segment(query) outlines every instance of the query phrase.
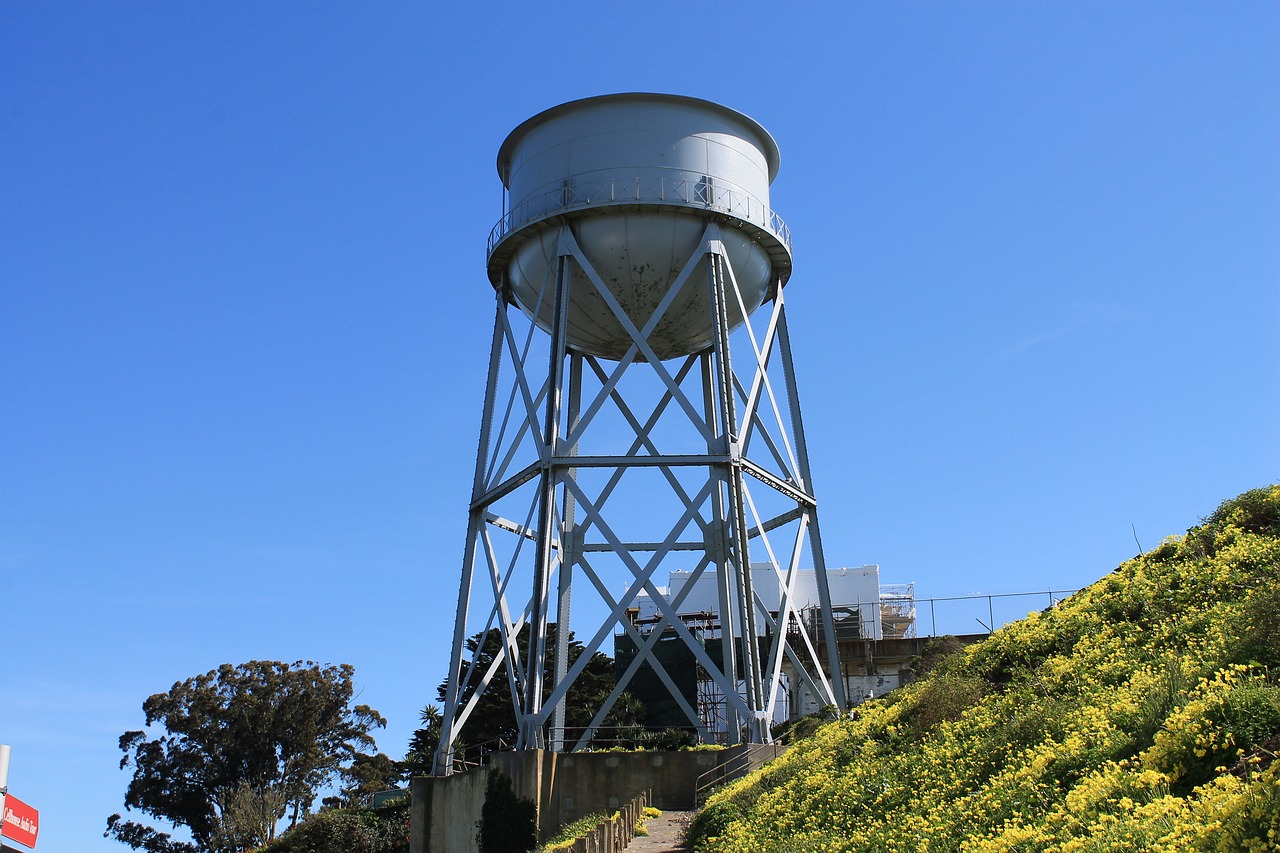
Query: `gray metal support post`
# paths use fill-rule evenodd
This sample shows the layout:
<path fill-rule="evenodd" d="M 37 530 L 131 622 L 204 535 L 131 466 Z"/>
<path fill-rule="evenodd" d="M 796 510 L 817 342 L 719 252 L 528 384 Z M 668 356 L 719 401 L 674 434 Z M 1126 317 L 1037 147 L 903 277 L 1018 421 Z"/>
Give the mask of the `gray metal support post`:
<path fill-rule="evenodd" d="M 578 532 L 575 526 L 575 499 L 572 490 L 565 489 L 561 523 L 556 630 L 552 692 L 564 679 L 567 672 L 573 571 L 577 556 Z M 582 354 L 570 351 L 567 424 L 568 435 L 573 435 L 581 414 L 581 403 L 583 368 Z M 552 747 L 555 752 L 563 751 L 565 747 L 566 708 L 567 696 L 563 696 L 554 707 L 552 721 Z M 578 444 L 565 447 L 563 456 L 576 457 Z M 576 479 L 576 468 L 565 468 L 564 478 L 570 480 Z"/>
<path fill-rule="evenodd" d="M 0 744 L 0 819 L 2 821 L 6 813 L 6 802 L 8 794 L 8 780 L 11 752 L 11 747 L 8 745 Z M 13 849 L 4 845 L 4 850 L 8 851 Z"/>
<path fill-rule="evenodd" d="M 503 333 L 503 313 L 508 309 L 505 288 L 499 288 L 496 293 L 495 317 L 474 477 L 470 510 L 450 660 L 446 678 L 446 696 L 439 745 L 433 763 L 433 774 L 446 775 L 452 771 L 455 722 L 459 704 L 459 686 L 466 639 L 466 630 L 477 545 L 484 523 L 484 508 L 478 504 L 485 490 L 485 469 L 489 454 L 498 378 L 502 357 Z"/>
<path fill-rule="evenodd" d="M 712 514 L 708 547 L 717 570 L 717 591 L 720 619 L 722 663 L 727 682 L 731 685 L 736 683 L 737 661 L 735 638 L 734 574 L 731 570 L 729 531 L 724 522 L 726 518 L 725 497 L 729 476 L 728 465 L 711 465 L 709 475 L 716 481 L 712 495 Z M 700 355 L 705 417 L 718 444 L 708 443 L 708 455 L 724 454 L 727 440 L 718 412 L 713 351 L 708 351 Z M 734 703 L 726 703 L 726 730 L 734 734 L 741 729 Z"/>
<path fill-rule="evenodd" d="M 818 591 L 823 630 L 826 640 L 827 662 L 837 706 L 843 713 L 848 707 L 834 627 L 832 605 L 818 518 L 818 511 L 816 505 L 810 510 L 809 533 L 812 559 Z M 789 337 L 782 283 L 775 286 L 775 298 L 779 304 L 779 315 L 777 333 L 789 404 L 799 472 L 803 480 L 801 488 L 811 496 L 816 494 L 811 471 Z"/>
<path fill-rule="evenodd" d="M 734 398 L 734 375 L 730 357 L 727 303 L 720 251 L 713 251 L 709 256 L 709 273 L 715 330 L 718 394 L 726 454 L 729 458 L 728 475 L 728 520 L 730 524 L 737 597 L 739 634 L 742 638 L 741 654 L 747 704 L 752 716 L 748 723 L 747 739 L 753 743 L 769 742 L 771 734 L 760 716 L 764 703 L 759 660 L 758 637 L 743 493 L 741 460 L 738 441 L 739 437 Z"/>
<path fill-rule="evenodd" d="M 523 718 L 517 746 L 518 750 L 545 747 L 538 719 L 542 709 L 551 572 L 556 558 L 552 544 L 556 518 L 556 494 L 559 484 L 557 467 L 554 462 L 560 440 L 561 406 L 564 378 L 570 274 L 570 255 L 562 248 L 558 254 L 552 328 L 542 449 L 538 534 L 528 658 L 528 674 Z"/>

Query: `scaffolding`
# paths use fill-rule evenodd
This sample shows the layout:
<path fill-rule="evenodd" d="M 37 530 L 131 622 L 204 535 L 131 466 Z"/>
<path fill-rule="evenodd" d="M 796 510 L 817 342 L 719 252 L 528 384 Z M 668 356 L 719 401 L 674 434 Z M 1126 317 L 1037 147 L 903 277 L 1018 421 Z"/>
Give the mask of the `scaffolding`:
<path fill-rule="evenodd" d="M 914 583 L 881 585 L 879 605 L 882 639 L 903 639 L 916 637 L 916 615 Z"/>

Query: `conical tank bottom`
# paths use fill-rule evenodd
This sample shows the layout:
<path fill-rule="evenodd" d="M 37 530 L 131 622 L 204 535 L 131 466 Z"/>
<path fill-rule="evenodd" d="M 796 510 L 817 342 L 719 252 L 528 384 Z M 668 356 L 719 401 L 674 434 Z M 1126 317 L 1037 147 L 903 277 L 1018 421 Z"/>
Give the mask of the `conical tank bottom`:
<path fill-rule="evenodd" d="M 690 260 L 700 253 L 708 219 L 671 210 L 593 213 L 572 219 L 569 226 L 591 267 L 637 329 L 643 331 Z M 645 339 L 659 359 L 669 359 L 704 350 L 713 344 L 714 332 L 711 294 L 706 257 L 695 258 L 695 267 Z M 576 262 L 571 264 L 567 341 L 572 349 L 612 360 L 621 359 L 633 344 L 630 335 L 597 287 Z M 541 327 L 550 331 L 553 309 L 558 228 L 551 227 L 528 240 L 515 252 L 508 266 L 509 280 L 516 303 Z M 741 307 L 729 288 L 728 321 L 732 329 L 744 321 L 743 307 L 748 314 L 758 308 L 768 292 L 772 271 L 771 258 L 763 246 L 741 231 L 730 227 L 720 229 L 720 238 L 743 301 Z"/>

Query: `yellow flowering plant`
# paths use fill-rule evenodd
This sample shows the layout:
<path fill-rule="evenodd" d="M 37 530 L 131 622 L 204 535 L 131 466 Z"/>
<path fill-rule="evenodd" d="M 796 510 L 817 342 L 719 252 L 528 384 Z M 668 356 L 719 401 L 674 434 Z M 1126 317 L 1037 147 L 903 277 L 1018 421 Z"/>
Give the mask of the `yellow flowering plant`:
<path fill-rule="evenodd" d="M 690 842 L 699 853 L 819 851 L 950 851 L 964 853 L 1007 851 L 1161 851 L 1276 850 L 1280 825 L 1280 781 L 1274 760 L 1280 740 L 1280 486 L 1270 486 L 1230 500 L 1184 537 L 1171 538 L 1053 608 L 1002 628 L 982 643 L 944 655 L 917 682 L 859 707 L 856 719 L 830 722 L 796 743 L 787 755 L 713 796 L 690 830 Z"/>

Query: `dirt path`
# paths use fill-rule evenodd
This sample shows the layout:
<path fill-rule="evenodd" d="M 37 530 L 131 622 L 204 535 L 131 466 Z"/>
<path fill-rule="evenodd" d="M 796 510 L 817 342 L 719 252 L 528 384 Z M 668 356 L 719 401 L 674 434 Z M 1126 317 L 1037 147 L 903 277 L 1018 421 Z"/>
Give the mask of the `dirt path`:
<path fill-rule="evenodd" d="M 660 817 L 649 819 L 647 823 L 648 835 L 633 838 L 627 849 L 627 853 L 681 853 L 687 849 L 683 845 L 684 831 L 691 821 L 695 813 L 679 811 L 664 811 Z"/>

